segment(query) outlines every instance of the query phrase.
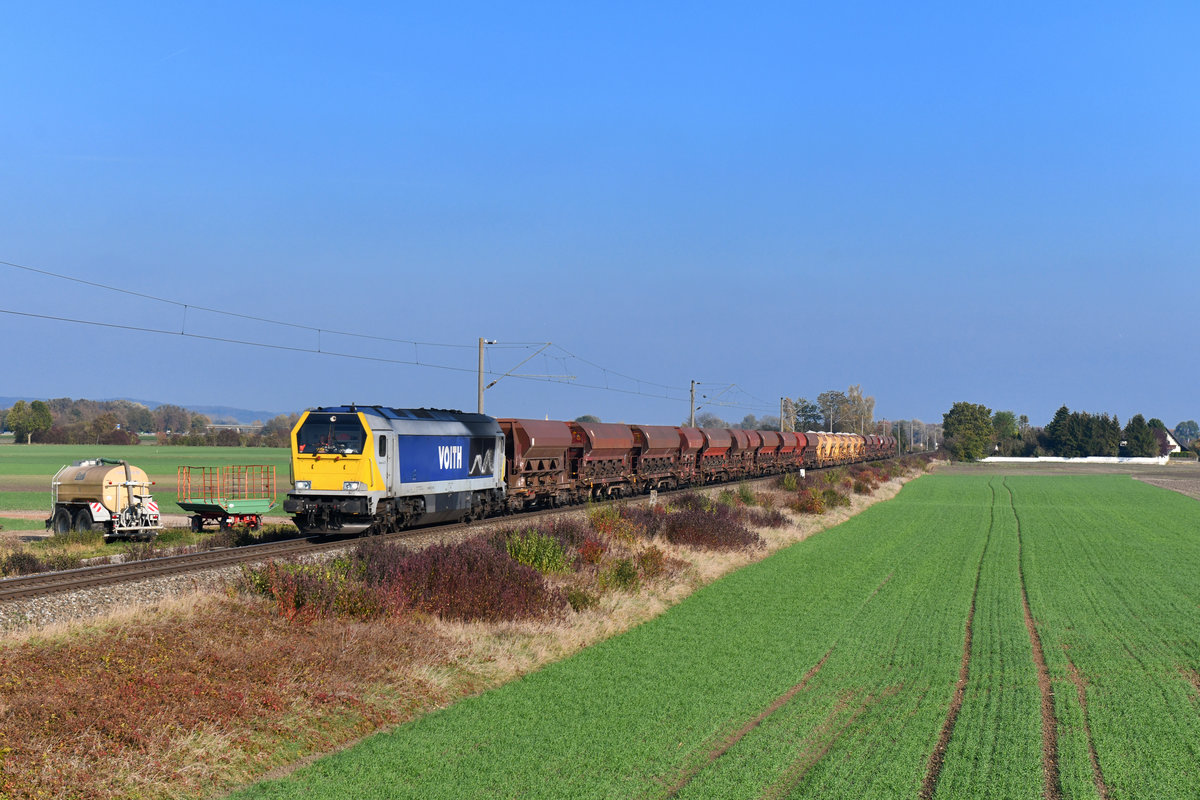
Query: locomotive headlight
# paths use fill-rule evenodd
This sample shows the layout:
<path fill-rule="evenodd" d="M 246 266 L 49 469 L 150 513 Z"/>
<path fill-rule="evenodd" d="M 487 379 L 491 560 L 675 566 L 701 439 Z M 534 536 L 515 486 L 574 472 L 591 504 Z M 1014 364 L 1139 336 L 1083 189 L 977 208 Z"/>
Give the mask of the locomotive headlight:
<path fill-rule="evenodd" d="M 354 491 L 363 490 L 366 488 L 363 482 L 356 481 L 347 481 L 343 483 L 343 491 Z"/>
<path fill-rule="evenodd" d="M 294 485 L 296 490 L 311 490 L 311 482 L 307 480 L 297 480 Z"/>

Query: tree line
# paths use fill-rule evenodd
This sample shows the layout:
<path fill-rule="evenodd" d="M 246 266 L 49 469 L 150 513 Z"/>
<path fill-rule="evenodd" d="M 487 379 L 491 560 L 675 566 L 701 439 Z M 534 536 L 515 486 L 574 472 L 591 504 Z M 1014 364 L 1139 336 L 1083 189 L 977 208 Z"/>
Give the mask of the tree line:
<path fill-rule="evenodd" d="M 945 446 L 955 460 L 977 460 L 991 455 L 1024 457 L 1053 456 L 1072 458 L 1093 456 L 1158 457 L 1169 452 L 1171 448 L 1165 424 L 1157 418 L 1145 419 L 1142 414 L 1134 414 L 1123 428 L 1115 415 L 1073 411 L 1064 405 L 1058 409 L 1050 423 L 1043 427 L 1030 426 L 1027 415 L 1018 417 L 1011 411 L 993 411 L 984 405 L 959 401 L 944 416 Z"/>
<path fill-rule="evenodd" d="M 154 434 L 156 443 L 166 445 L 288 447 L 291 429 L 299 418 L 298 414 L 280 415 L 264 423 L 258 422 L 245 427 L 256 429 L 246 434 L 232 429 L 211 429 L 211 418 L 176 405 L 166 404 L 153 409 L 128 400 L 98 401 L 83 399 L 59 398 L 46 401 L 17 401 L 11 408 L 0 410 L 0 430 L 12 430 L 15 443 L 118 445 L 135 445 L 141 443 L 143 435 Z"/>

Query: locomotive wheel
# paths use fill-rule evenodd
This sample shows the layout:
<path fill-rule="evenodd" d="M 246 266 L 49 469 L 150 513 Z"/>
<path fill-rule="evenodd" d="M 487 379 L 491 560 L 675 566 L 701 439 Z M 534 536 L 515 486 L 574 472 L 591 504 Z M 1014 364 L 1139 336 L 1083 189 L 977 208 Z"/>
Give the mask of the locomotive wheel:
<path fill-rule="evenodd" d="M 52 529 L 56 535 L 65 535 L 70 533 L 72 525 L 71 512 L 66 508 L 60 507 L 55 510 L 52 519 Z"/>
<path fill-rule="evenodd" d="M 198 533 L 203 531 L 203 517 L 198 514 L 191 516 L 190 521 L 191 531 Z"/>

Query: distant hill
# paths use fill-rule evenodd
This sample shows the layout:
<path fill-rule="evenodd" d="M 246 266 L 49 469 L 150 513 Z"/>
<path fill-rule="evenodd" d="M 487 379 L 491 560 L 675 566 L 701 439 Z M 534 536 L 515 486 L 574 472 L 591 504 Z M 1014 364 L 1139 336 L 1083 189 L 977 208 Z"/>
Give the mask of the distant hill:
<path fill-rule="evenodd" d="M 245 424 L 251 423 L 257 420 L 265 422 L 276 416 L 290 412 L 244 409 L 226 406 L 194 405 L 176 402 L 172 404 L 206 416 L 214 421 L 229 421 Z M 146 406 L 151 410 L 168 403 L 132 398 L 97 398 L 97 403 L 123 399 Z M 0 397 L 0 409 L 7 409 L 19 401 L 48 400 L 52 398 L 36 397 Z"/>

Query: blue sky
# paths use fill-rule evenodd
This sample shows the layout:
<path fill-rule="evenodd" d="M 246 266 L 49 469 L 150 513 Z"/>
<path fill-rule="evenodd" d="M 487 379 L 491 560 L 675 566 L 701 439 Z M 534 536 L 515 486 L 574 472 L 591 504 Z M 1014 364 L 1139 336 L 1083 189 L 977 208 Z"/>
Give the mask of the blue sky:
<path fill-rule="evenodd" d="M 877 416 L 935 421 L 956 401 L 968 400 L 1047 422 L 1058 407 L 1161 418 L 1169 425 L 1199 415 L 1191 291 L 1200 241 L 1200 113 L 1196 92 L 1198 6 L 1188 3 L 766 4 L 704 8 L 695 4 L 293 4 L 29 4 L 7 8 L 0 36 L 0 260 L 107 284 L 191 307 L 119 294 L 0 265 L 0 309 L 189 333 L 164 335 L 0 314 L 0 396 L 128 397 L 286 411 L 345 402 L 474 408 L 477 337 L 508 343 L 555 342 L 517 373 L 574 376 L 577 386 L 507 377 L 486 393 L 490 414 L 676 423 L 685 417 L 690 379 L 740 405 L 708 407 L 728 419 L 777 411 L 779 399 L 860 385 L 877 400 Z M 316 350 L 319 329 L 459 346 L 433 347 L 320 334 L 320 347 L 377 361 L 215 342 L 208 336 Z M 511 369 L 533 349 L 489 348 L 489 380 Z M 293 328 L 198 311 L 201 307 L 293 323 Z"/>

